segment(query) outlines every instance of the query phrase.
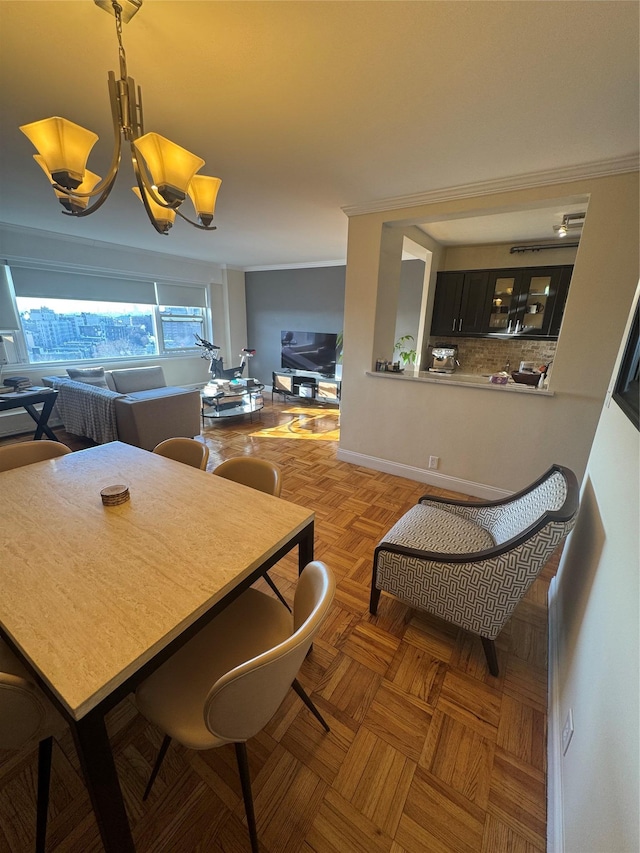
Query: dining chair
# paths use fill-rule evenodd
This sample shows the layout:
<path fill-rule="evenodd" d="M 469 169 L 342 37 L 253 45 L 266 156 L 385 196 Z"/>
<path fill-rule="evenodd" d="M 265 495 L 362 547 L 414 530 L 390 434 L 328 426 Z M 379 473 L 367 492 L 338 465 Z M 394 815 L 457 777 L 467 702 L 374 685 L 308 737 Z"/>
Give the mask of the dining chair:
<path fill-rule="evenodd" d="M 206 750 L 234 743 L 253 853 L 258 853 L 258 840 L 246 746 L 246 741 L 260 732 L 276 712 L 291 686 L 328 733 L 330 728 L 296 678 L 315 634 L 328 614 L 335 592 L 335 578 L 329 568 L 318 560 L 306 565 L 298 580 L 292 613 L 286 612 L 274 598 L 253 588 L 247 589 L 138 687 L 135 696 L 137 707 L 146 718 L 166 733 L 143 797 L 148 797 L 172 738 L 189 749 Z"/>
<path fill-rule="evenodd" d="M 499 670 L 494 641 L 554 551 L 575 525 L 579 504 L 579 488 L 575 474 L 568 468 L 555 464 L 533 484 L 503 500 L 476 502 L 448 499 L 425 495 L 386 534 L 375 549 L 371 586 L 370 613 L 376 616 L 381 590 L 392 594 L 410 606 L 427 612 L 480 636 L 490 673 L 497 677 Z"/>
<path fill-rule="evenodd" d="M 154 447 L 152 452 L 162 456 L 191 466 L 205 471 L 209 457 L 209 449 L 206 444 L 193 438 L 183 437 L 175 437 L 166 439 Z"/>
<path fill-rule="evenodd" d="M 214 469 L 213 474 L 277 497 L 281 495 L 282 483 L 282 473 L 280 467 L 275 463 L 257 457 L 244 456 L 240 457 L 233 457 L 221 463 Z M 289 605 L 267 572 L 265 571 L 263 578 L 284 605 L 290 610 Z"/>
<path fill-rule="evenodd" d="M 71 453 L 70 448 L 60 442 L 42 439 L 16 443 L 0 447 L 0 472 L 9 470 L 44 460 L 53 459 Z"/>
<path fill-rule="evenodd" d="M 24 751 L 38 744 L 38 768 L 36 822 L 36 853 L 44 853 L 46 837 L 53 737 L 64 727 L 63 720 L 34 682 L 30 674 L 4 642 L 0 641 L 0 750 Z"/>

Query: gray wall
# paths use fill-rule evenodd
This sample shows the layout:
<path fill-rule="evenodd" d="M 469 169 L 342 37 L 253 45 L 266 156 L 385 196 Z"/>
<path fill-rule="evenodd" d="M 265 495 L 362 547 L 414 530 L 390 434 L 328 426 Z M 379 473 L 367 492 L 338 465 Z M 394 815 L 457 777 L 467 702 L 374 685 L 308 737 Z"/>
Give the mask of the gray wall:
<path fill-rule="evenodd" d="M 281 331 L 287 329 L 316 332 L 341 332 L 343 327 L 345 284 L 345 266 L 259 271 L 245 273 L 247 325 L 247 346 L 257 349 L 250 365 L 250 374 L 266 385 L 271 385 L 272 371 L 280 369 Z"/>

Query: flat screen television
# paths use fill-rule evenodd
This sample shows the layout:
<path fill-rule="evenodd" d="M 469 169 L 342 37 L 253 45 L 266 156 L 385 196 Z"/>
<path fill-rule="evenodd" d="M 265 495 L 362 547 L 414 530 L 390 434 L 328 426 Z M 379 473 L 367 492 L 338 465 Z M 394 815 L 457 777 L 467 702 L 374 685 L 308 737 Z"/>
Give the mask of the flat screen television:
<path fill-rule="evenodd" d="M 281 332 L 281 368 L 286 369 L 315 372 L 334 378 L 336 366 L 337 333 L 327 333 L 285 330 Z"/>

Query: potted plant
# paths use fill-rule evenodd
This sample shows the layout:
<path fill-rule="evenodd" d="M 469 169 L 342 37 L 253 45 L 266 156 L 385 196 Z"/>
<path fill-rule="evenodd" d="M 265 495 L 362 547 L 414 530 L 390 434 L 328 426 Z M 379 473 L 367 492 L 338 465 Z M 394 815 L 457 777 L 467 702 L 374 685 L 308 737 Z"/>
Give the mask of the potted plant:
<path fill-rule="evenodd" d="M 411 347 L 415 340 L 413 335 L 405 335 L 400 337 L 394 346 L 394 354 L 398 352 L 399 359 L 402 363 L 402 367 L 408 367 L 416 363 L 417 357 L 416 349 Z"/>

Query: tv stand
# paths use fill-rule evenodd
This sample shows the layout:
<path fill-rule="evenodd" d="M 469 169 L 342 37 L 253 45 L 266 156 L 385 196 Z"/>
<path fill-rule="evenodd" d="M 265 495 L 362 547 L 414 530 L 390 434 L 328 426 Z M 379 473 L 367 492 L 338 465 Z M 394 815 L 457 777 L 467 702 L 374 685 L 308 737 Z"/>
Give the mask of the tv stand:
<path fill-rule="evenodd" d="M 341 395 L 341 380 L 331 377 L 326 377 L 319 373 L 309 372 L 290 369 L 283 369 L 272 373 L 272 399 L 274 394 L 281 394 L 284 398 L 311 399 L 317 402 L 339 404 Z"/>

